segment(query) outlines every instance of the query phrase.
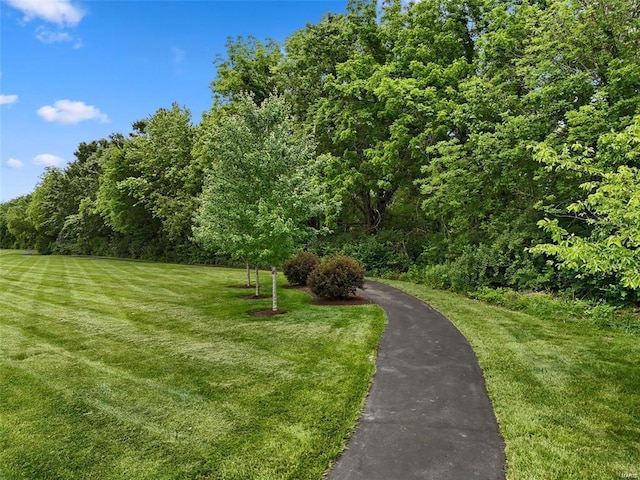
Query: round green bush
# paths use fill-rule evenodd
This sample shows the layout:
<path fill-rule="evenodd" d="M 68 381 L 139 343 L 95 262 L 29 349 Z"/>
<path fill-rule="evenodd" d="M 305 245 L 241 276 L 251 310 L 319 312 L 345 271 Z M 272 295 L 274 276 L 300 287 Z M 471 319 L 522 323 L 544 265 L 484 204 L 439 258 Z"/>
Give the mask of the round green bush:
<path fill-rule="evenodd" d="M 355 294 L 357 288 L 363 288 L 364 284 L 364 269 L 360 263 L 350 257 L 344 256 L 337 256 L 319 264 L 308 277 L 308 284 L 312 291 L 321 298 L 330 299 L 345 299 Z"/>
<path fill-rule="evenodd" d="M 283 270 L 285 276 L 291 285 L 306 285 L 308 277 L 313 270 L 319 265 L 320 261 L 318 256 L 310 252 L 299 252 L 296 256 L 284 263 Z"/>

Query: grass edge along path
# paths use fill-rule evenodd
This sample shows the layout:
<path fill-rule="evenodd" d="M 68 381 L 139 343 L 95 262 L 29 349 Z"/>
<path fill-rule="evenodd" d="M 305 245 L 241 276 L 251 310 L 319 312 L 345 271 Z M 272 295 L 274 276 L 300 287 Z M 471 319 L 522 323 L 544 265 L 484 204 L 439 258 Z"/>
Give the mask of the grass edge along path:
<path fill-rule="evenodd" d="M 307 293 L 292 289 L 280 289 L 280 303 L 289 313 L 268 318 L 253 318 L 248 311 L 269 308 L 271 299 L 245 301 L 246 291 L 227 287 L 243 283 L 243 270 L 71 257 L 24 255 L 18 252 L 0 251 L 0 479 L 198 479 L 319 479 L 343 447 L 357 420 L 374 371 L 378 341 L 385 324 L 384 312 L 375 305 L 344 307 L 313 306 Z"/>
<path fill-rule="evenodd" d="M 466 298 L 460 295 L 406 282 L 377 279 L 424 300 L 450 319 L 469 341 L 479 361 L 502 434 L 506 442 L 507 478 L 512 480 L 640 478 L 640 343 L 637 335 L 561 318 L 552 322 Z"/>

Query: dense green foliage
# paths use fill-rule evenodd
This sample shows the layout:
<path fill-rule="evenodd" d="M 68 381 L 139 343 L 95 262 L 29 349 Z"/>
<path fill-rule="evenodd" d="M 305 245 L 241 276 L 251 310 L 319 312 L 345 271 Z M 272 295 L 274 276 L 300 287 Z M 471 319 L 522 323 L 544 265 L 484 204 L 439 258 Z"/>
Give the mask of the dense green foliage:
<path fill-rule="evenodd" d="M 196 157 L 198 163 L 209 165 L 196 216 L 194 232 L 197 242 L 214 251 L 221 251 L 261 266 L 281 265 L 314 230 L 305 222 L 322 215 L 324 208 L 323 196 L 315 177 L 314 144 L 310 135 L 297 132 L 295 123 L 283 98 L 270 95 L 258 105 L 250 95 L 241 95 L 230 109 L 198 138 Z"/>
<path fill-rule="evenodd" d="M 295 138 L 312 138 L 314 146 L 307 159 L 314 165 L 313 183 L 326 191 L 340 211 L 308 221 L 310 228 L 330 227 L 336 235 L 306 245 L 320 253 L 347 253 L 363 261 L 371 273 L 412 270 L 418 278 L 442 278 L 442 286 L 464 291 L 485 287 L 564 290 L 583 295 L 625 302 L 638 302 L 640 281 L 637 251 L 640 85 L 640 9 L 637 0 L 535 1 L 486 0 L 452 1 L 350 0 L 345 14 L 328 14 L 317 24 L 295 31 L 283 44 L 251 37 L 230 39 L 211 86 L 215 103 L 199 124 L 192 124 L 189 111 L 174 105 L 134 124 L 134 133 L 80 145 L 75 160 L 63 170 L 48 170 L 32 195 L 9 202 L 0 208 L 0 245 L 36 248 L 43 252 L 107 254 L 195 262 L 210 261 L 221 254 L 249 260 L 238 248 L 202 249 L 193 241 L 192 226 L 205 227 L 193 215 L 207 205 L 225 205 L 226 199 L 204 184 L 216 181 L 215 154 L 216 133 L 249 95 L 257 105 L 274 96 L 286 103 Z M 272 142 L 265 131 L 264 146 Z"/>
<path fill-rule="evenodd" d="M 542 147 L 538 151 L 538 158 L 555 171 L 567 170 L 593 180 L 579 185 L 589 194 L 583 199 L 565 208 L 577 218 L 585 221 L 591 229 L 590 236 L 575 236 L 560 225 L 559 220 L 546 218 L 539 224 L 552 235 L 554 244 L 538 244 L 533 250 L 553 255 L 559 259 L 560 266 L 577 272 L 581 275 L 607 275 L 612 276 L 621 294 L 640 289 L 640 256 L 638 252 L 640 245 L 640 154 L 640 116 L 636 116 L 631 125 L 620 133 L 607 133 L 599 137 L 597 149 L 577 143 L 564 149 L 561 153 Z"/>
<path fill-rule="evenodd" d="M 365 270 L 358 262 L 351 258 L 346 256 L 336 256 L 321 262 L 308 276 L 307 282 L 312 291 L 321 298 L 330 299 L 346 299 L 355 295 L 357 288 L 364 288 L 364 280 Z"/>
<path fill-rule="evenodd" d="M 269 300 L 244 300 L 244 292 L 227 287 L 243 280 L 243 270 L 55 256 L 23 255 L 16 251 L 0 251 L 0 478 L 5 479 L 279 479 L 319 479 L 344 446 L 345 440 L 353 429 L 374 370 L 376 348 L 385 323 L 384 312 L 373 304 L 346 308 L 312 305 L 309 295 L 293 289 L 282 291 L 281 302 L 290 313 L 268 318 L 250 317 L 248 310 L 267 308 Z"/>

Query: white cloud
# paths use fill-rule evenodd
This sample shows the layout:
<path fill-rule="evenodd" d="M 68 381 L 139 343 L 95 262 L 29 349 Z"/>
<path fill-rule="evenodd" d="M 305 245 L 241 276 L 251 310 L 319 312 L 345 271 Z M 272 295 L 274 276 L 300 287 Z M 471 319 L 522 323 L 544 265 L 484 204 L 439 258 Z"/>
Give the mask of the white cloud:
<path fill-rule="evenodd" d="M 51 154 L 41 154 L 34 157 L 33 162 L 34 164 L 44 166 L 56 166 L 65 161 L 61 158 Z"/>
<path fill-rule="evenodd" d="M 65 99 L 56 101 L 53 106 L 48 105 L 44 106 L 37 110 L 37 114 L 46 121 L 53 122 L 57 122 L 67 124 L 75 124 L 83 121 L 96 119 L 102 122 L 108 122 L 109 120 L 106 114 L 103 114 L 100 110 L 93 106 L 87 105 L 83 102 L 77 102 Z"/>
<path fill-rule="evenodd" d="M 40 26 L 37 31 L 36 38 L 40 41 L 48 44 L 52 43 L 69 42 L 73 40 L 72 36 L 66 32 L 60 31 L 55 32 L 46 29 Z"/>
<path fill-rule="evenodd" d="M 74 42 L 73 49 L 78 49 L 83 47 L 82 40 L 78 37 L 73 36 L 67 32 L 61 30 L 57 31 L 49 30 L 41 26 L 36 31 L 36 38 L 41 42 L 46 44 L 61 43 L 70 42 Z"/>
<path fill-rule="evenodd" d="M 14 103 L 18 101 L 18 95 L 4 95 L 0 94 L 0 105 L 9 104 L 10 104 Z"/>
<path fill-rule="evenodd" d="M 76 5 L 72 4 L 69 0 L 5 0 L 8 4 L 24 13 L 24 21 L 29 21 L 36 18 L 62 26 L 74 26 L 78 24 L 86 13 Z"/>
<path fill-rule="evenodd" d="M 13 158 L 9 158 L 6 163 L 6 165 L 10 168 L 21 168 L 23 167 L 23 163 L 19 160 Z"/>

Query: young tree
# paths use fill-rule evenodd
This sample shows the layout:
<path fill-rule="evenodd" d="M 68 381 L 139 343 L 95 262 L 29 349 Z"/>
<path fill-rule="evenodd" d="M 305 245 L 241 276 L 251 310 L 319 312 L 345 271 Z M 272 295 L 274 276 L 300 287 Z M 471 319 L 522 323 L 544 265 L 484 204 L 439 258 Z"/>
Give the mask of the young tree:
<path fill-rule="evenodd" d="M 258 265 L 270 265 L 272 273 L 273 310 L 278 311 L 276 281 L 277 267 L 295 251 L 296 247 L 314 231 L 307 221 L 327 209 L 315 175 L 314 142 L 308 134 L 300 133 L 284 99 L 278 96 L 269 96 L 258 106 L 250 94 L 239 95 L 224 115 L 215 115 L 216 121 L 203 122 L 194 153 L 200 163 L 210 165 L 200 200 L 200 208 L 196 215 L 195 238 L 207 248 L 222 250 Z"/>

